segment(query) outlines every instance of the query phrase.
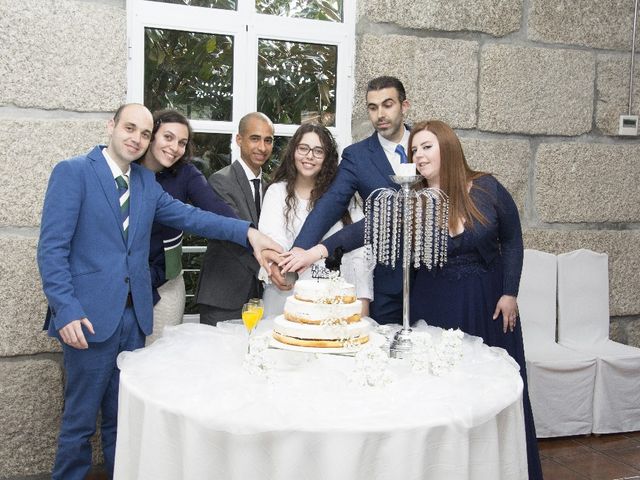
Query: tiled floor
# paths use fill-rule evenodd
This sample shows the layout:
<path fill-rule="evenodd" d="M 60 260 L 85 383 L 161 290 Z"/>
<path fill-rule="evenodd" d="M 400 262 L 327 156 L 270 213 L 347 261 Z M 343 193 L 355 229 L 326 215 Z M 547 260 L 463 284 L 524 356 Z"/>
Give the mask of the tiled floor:
<path fill-rule="evenodd" d="M 552 439 L 539 439 L 539 447 L 542 466 L 545 480 L 640 480 L 640 431 L 632 433 L 567 437 Z"/>

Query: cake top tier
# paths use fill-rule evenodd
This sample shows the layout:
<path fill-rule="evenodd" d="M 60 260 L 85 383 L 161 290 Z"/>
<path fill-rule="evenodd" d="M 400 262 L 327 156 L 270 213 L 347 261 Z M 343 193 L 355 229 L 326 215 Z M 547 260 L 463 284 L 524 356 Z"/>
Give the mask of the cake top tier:
<path fill-rule="evenodd" d="M 353 303 L 356 299 L 355 286 L 340 278 L 335 279 L 317 279 L 299 280 L 295 283 L 294 292 L 294 296 L 299 300 L 317 303 Z"/>

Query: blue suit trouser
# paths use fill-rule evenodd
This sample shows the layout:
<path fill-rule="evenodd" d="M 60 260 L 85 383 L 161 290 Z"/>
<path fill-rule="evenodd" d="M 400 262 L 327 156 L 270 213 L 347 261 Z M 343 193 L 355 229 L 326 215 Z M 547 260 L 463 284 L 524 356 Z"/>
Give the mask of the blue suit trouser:
<path fill-rule="evenodd" d="M 89 343 L 89 348 L 84 350 L 76 349 L 63 343 L 63 351 L 65 374 L 64 409 L 52 479 L 69 480 L 83 480 L 90 470 L 92 463 L 92 450 L 89 439 L 95 434 L 98 414 L 101 410 L 102 418 L 101 425 L 102 445 L 106 468 L 111 478 L 113 474 L 117 425 L 117 415 L 119 380 L 119 370 L 116 364 L 116 358 L 120 352 L 133 350 L 144 347 L 145 336 L 139 328 L 133 308 L 126 307 L 116 332 L 108 340 L 98 343 Z M 84 330 L 85 336 L 90 339 L 91 334 Z"/>

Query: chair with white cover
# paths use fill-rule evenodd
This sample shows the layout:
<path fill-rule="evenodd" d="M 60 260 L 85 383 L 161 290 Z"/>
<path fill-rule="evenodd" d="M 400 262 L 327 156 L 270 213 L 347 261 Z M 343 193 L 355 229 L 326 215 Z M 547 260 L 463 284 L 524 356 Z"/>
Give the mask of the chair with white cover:
<path fill-rule="evenodd" d="M 594 356 L 571 350 L 556 343 L 556 305 L 557 259 L 555 255 L 535 250 L 525 249 L 524 259 L 518 299 L 518 307 L 522 324 L 529 392 L 533 413 L 537 436 L 541 438 L 587 434 L 592 433 L 593 408 L 593 396 L 596 368 L 596 360 Z"/>
<path fill-rule="evenodd" d="M 610 433 L 640 430 L 640 349 L 609 340 L 609 299 L 608 258 L 607 254 L 581 249 L 558 256 L 558 340 L 562 345 L 597 357 L 597 364 L 594 399 L 593 433 Z"/>

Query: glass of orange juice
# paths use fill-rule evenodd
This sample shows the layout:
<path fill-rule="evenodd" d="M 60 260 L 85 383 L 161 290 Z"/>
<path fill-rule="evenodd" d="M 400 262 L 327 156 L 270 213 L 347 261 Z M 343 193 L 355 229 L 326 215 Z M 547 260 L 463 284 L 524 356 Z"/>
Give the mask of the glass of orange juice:
<path fill-rule="evenodd" d="M 253 298 L 243 305 L 242 312 L 242 320 L 249 334 L 249 341 L 247 349 L 247 353 L 249 353 L 251 335 L 263 315 L 264 307 L 262 299 L 257 298 Z"/>
<path fill-rule="evenodd" d="M 248 303 L 252 305 L 252 309 L 257 312 L 258 312 L 258 319 L 256 323 L 260 321 L 264 313 L 264 303 L 262 299 L 260 298 L 253 298 L 249 299 Z"/>

